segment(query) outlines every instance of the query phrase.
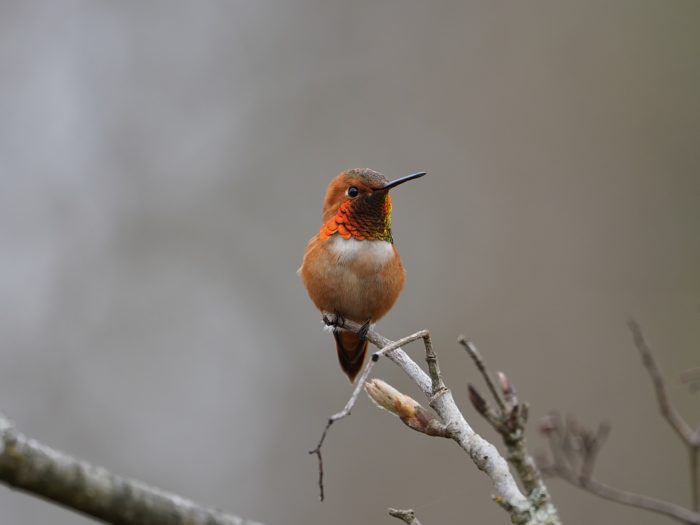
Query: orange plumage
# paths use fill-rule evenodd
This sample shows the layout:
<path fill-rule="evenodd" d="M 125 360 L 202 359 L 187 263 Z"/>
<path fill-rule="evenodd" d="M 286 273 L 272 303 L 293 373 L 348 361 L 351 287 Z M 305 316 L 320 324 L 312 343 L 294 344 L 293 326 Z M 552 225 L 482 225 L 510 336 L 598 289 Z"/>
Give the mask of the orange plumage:
<path fill-rule="evenodd" d="M 311 299 L 322 313 L 337 314 L 360 323 L 374 323 L 386 314 L 396 301 L 404 285 L 405 272 L 391 234 L 391 200 L 387 191 L 400 184 L 425 174 L 420 172 L 391 182 L 380 173 L 367 169 L 354 169 L 343 172 L 332 180 L 326 193 L 323 210 L 323 223 L 318 234 L 309 241 L 299 273 Z M 336 329 L 334 333 L 339 362 L 352 382 L 362 367 L 368 343 L 362 335 Z"/>

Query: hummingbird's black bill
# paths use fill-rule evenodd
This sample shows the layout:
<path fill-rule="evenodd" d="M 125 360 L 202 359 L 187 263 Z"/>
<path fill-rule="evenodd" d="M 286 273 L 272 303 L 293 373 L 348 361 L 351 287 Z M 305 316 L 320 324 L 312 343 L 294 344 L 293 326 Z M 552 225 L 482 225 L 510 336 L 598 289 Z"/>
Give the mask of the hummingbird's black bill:
<path fill-rule="evenodd" d="M 389 182 L 385 186 L 380 189 L 387 190 L 395 187 L 408 181 L 425 176 L 427 172 L 418 172 L 413 174 L 402 177 Z"/>

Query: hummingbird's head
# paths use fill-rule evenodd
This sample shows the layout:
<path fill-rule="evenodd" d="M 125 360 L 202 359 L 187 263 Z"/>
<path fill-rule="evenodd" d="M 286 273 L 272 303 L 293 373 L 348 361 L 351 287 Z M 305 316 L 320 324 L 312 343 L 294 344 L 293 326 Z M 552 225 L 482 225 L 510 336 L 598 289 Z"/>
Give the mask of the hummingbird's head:
<path fill-rule="evenodd" d="M 393 242 L 391 234 L 391 199 L 389 195 L 390 189 L 410 180 L 423 176 L 425 172 L 421 172 L 390 181 L 384 175 L 370 169 L 352 169 L 340 173 L 329 184 L 324 203 L 323 214 L 324 223 L 319 234 L 323 241 L 336 233 L 345 239 L 353 238 L 360 240 L 382 240 Z"/>

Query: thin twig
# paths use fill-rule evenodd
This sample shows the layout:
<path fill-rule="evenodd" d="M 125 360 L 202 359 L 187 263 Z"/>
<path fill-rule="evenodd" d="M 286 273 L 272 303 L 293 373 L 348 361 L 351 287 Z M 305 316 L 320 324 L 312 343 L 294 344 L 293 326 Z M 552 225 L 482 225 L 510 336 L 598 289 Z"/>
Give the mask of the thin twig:
<path fill-rule="evenodd" d="M 591 478 L 587 479 L 567 469 L 559 470 L 555 467 L 557 476 L 578 487 L 605 499 L 625 505 L 639 508 L 658 513 L 690 525 L 700 525 L 700 514 L 694 512 L 679 505 L 651 497 L 615 488 Z"/>
<path fill-rule="evenodd" d="M 593 478 L 593 472 L 598 452 L 609 431 L 608 425 L 601 425 L 596 433 L 584 428 L 571 417 L 564 420 L 556 414 L 550 414 L 540 429 L 547 439 L 549 444 L 551 455 L 550 464 L 541 464 L 541 469 L 545 474 L 558 477 L 584 490 L 614 502 L 655 512 L 690 525 L 700 525 L 700 514 L 677 504 L 612 487 Z M 543 457 L 543 463 L 549 460 Z"/>
<path fill-rule="evenodd" d="M 682 417 L 671 403 L 668 394 L 665 381 L 650 348 L 645 339 L 639 325 L 635 320 L 631 319 L 628 324 L 633 336 L 634 342 L 642 357 L 643 364 L 651 376 L 661 413 L 686 445 L 688 449 L 689 459 L 692 509 L 696 512 L 700 509 L 700 487 L 698 457 L 700 453 L 700 426 L 696 432 L 691 427 Z"/>
<path fill-rule="evenodd" d="M 519 403 L 513 384 L 503 372 L 498 372 L 500 391 L 492 379 L 485 361 L 474 344 L 463 336 L 459 336 L 458 341 L 465 349 L 472 359 L 487 385 L 498 406 L 497 410 L 493 409 L 479 393 L 475 387 L 470 384 L 469 389 L 470 400 L 475 408 L 491 425 L 501 436 L 507 448 L 507 460 L 514 468 L 534 507 L 545 507 L 551 504 L 551 498 L 534 459 L 528 451 L 525 437 L 525 433 L 529 412 L 527 403 Z"/>
<path fill-rule="evenodd" d="M 207 508 L 179 496 L 147 485 L 138 481 L 120 477 L 101 467 L 92 465 L 51 448 L 19 432 L 9 420 L 0 413 L 0 482 L 19 490 L 37 495 L 84 514 L 109 523 L 124 525 L 156 525 L 166 523 L 185 523 L 194 525 L 261 525 L 214 509 Z"/>
<path fill-rule="evenodd" d="M 323 461 L 321 449 L 329 429 L 337 421 L 349 416 L 366 381 L 372 369 L 380 357 L 411 342 L 424 337 L 428 332 L 423 330 L 394 342 L 389 342 L 378 351 L 373 353 L 364 368 L 362 373 L 356 382 L 355 386 L 351 395 L 343 409 L 330 417 L 325 426 L 320 439 L 317 445 L 309 454 L 316 454 L 318 461 L 319 479 L 318 481 L 320 501 L 324 501 L 325 496 L 323 478 L 324 473 L 323 468 Z M 356 332 L 363 326 L 348 320 L 344 320 L 343 328 Z"/>
<path fill-rule="evenodd" d="M 467 340 L 463 335 L 459 335 L 458 341 L 465 349 L 474 362 L 477 368 L 483 377 L 487 385 L 502 412 L 505 411 L 505 404 L 500 392 L 497 390 L 487 369 L 485 363 L 476 346 L 472 342 Z"/>
<path fill-rule="evenodd" d="M 633 319 L 628 321 L 628 325 L 632 333 L 635 344 L 641 355 L 643 363 L 650 375 L 655 389 L 660 410 L 662 414 L 683 441 L 688 445 L 697 446 L 693 430 L 688 424 L 680 415 L 670 401 L 667 391 L 665 382 L 655 359 L 645 339 L 638 323 Z"/>
<path fill-rule="evenodd" d="M 698 476 L 699 478 L 698 452 L 698 448 L 689 448 L 689 464 L 691 479 L 691 491 L 692 509 L 697 513 L 699 509 L 700 491 Z"/>
<path fill-rule="evenodd" d="M 610 432 L 610 425 L 606 422 L 599 424 L 598 430 L 595 435 L 589 435 L 584 441 L 584 448 L 583 452 L 584 460 L 581 465 L 580 476 L 585 480 L 591 479 L 594 471 L 596 461 L 599 453 Z"/>
<path fill-rule="evenodd" d="M 494 446 L 475 432 L 467 422 L 454 401 L 450 390 L 444 386 L 428 332 L 422 331 L 395 343 L 383 337 L 373 330 L 369 330 L 366 336 L 369 341 L 380 348 L 386 357 L 399 366 L 423 392 L 429 400 L 430 405 L 444 423 L 450 437 L 464 450 L 479 469 L 486 473 L 493 483 L 495 501 L 508 511 L 514 523 L 533 525 L 538 524 L 556 524 L 560 523 L 554 507 L 550 504 L 543 514 L 523 495 L 509 470 L 507 463 Z M 430 374 L 426 374 L 399 346 L 407 341 L 419 338 L 423 339 L 426 349 L 426 357 Z M 361 326 L 357 323 L 346 321 L 342 328 L 356 332 Z M 311 452 L 320 455 L 320 445 L 316 451 Z"/>
<path fill-rule="evenodd" d="M 420 521 L 416 517 L 414 511 L 411 509 L 400 509 L 388 508 L 389 515 L 403 521 L 408 525 L 421 525 Z"/>
<path fill-rule="evenodd" d="M 423 337 L 426 355 L 425 359 L 428 366 L 429 373 L 431 380 L 431 384 L 432 388 L 431 393 L 431 398 L 434 398 L 446 389 L 445 385 L 442 378 L 437 357 L 433 350 L 432 341 L 427 330 Z"/>

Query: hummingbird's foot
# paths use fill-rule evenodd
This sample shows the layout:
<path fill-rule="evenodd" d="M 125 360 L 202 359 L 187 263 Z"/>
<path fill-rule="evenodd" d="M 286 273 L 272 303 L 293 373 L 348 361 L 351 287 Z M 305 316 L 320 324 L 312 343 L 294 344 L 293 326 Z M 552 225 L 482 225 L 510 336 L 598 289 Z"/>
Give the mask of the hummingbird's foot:
<path fill-rule="evenodd" d="M 345 319 L 343 315 L 338 311 L 336 310 L 334 316 L 335 314 L 334 325 L 335 327 L 340 328 L 344 327 L 345 323 Z"/>
<path fill-rule="evenodd" d="M 357 334 L 361 341 L 364 341 L 370 328 L 371 324 L 371 319 L 368 319 L 360 328 L 357 333 Z"/>
<path fill-rule="evenodd" d="M 344 326 L 344 319 L 343 315 L 336 310 L 334 314 L 324 314 L 322 318 L 323 322 L 328 326 L 336 328 Z"/>

